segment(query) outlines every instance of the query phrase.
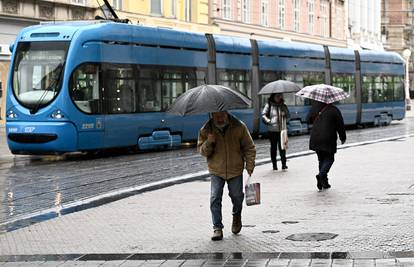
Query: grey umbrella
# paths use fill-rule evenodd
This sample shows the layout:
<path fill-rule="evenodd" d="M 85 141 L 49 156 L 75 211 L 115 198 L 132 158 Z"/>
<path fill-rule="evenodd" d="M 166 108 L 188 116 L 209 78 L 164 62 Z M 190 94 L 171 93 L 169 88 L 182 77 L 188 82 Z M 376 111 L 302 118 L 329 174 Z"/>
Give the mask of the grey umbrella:
<path fill-rule="evenodd" d="M 167 111 L 169 113 L 182 116 L 200 114 L 212 112 L 225 111 L 233 109 L 244 108 L 250 106 L 251 102 L 247 97 L 236 91 L 220 85 L 201 85 L 187 91 L 175 100 Z"/>
<path fill-rule="evenodd" d="M 300 90 L 300 86 L 293 82 L 285 80 L 276 80 L 278 81 L 274 81 L 267 84 L 260 90 L 258 94 L 260 95 L 278 93 L 283 93 L 296 92 Z"/>

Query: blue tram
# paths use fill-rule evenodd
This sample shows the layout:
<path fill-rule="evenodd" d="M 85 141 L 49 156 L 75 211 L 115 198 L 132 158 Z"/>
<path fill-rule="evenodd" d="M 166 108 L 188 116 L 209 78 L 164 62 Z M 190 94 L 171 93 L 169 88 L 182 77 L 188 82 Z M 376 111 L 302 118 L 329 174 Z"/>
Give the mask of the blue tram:
<path fill-rule="evenodd" d="M 327 83 L 343 88 L 350 93 L 351 97 L 338 104 L 344 115 L 346 124 L 388 124 L 393 120 L 403 119 L 405 114 L 403 82 L 404 68 L 403 61 L 398 54 L 387 52 L 357 51 L 341 48 L 281 41 L 260 41 L 219 35 L 192 33 L 175 30 L 110 22 L 68 22 L 48 24 L 24 28 L 12 46 L 12 62 L 7 94 L 6 127 L 9 149 L 16 154 L 40 154 L 98 150 L 117 147 L 135 147 L 142 150 L 163 147 L 179 146 L 184 141 L 196 139 L 199 128 L 208 119 L 208 114 L 183 117 L 176 116 L 165 113 L 170 104 L 181 94 L 191 88 L 204 83 L 221 84 L 237 90 L 252 99 L 252 107 L 231 112 L 243 120 L 254 135 L 258 135 L 266 130 L 260 119 L 261 108 L 264 102 L 256 93 L 266 83 L 279 79 L 291 80 L 302 86 L 320 83 Z M 289 127 L 290 134 L 306 132 L 308 128 L 305 117 L 309 107 L 307 102 L 290 94 L 286 94 L 285 98 L 291 112 Z"/>

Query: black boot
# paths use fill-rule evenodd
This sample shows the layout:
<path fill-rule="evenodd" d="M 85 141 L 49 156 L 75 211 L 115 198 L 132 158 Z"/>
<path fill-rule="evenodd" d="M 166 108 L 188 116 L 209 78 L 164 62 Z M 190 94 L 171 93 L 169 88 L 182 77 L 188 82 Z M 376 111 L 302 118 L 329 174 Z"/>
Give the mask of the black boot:
<path fill-rule="evenodd" d="M 317 182 L 317 186 L 318 190 L 322 190 L 322 178 L 318 175 L 316 175 Z"/>
<path fill-rule="evenodd" d="M 285 164 L 287 163 L 282 163 L 282 170 L 284 170 L 288 169 L 287 165 Z"/>
<path fill-rule="evenodd" d="M 322 185 L 323 189 L 327 189 L 331 188 L 331 186 L 328 181 L 328 177 L 326 176 L 322 178 Z"/>
<path fill-rule="evenodd" d="M 278 170 L 277 165 L 276 163 L 273 163 L 273 170 Z"/>

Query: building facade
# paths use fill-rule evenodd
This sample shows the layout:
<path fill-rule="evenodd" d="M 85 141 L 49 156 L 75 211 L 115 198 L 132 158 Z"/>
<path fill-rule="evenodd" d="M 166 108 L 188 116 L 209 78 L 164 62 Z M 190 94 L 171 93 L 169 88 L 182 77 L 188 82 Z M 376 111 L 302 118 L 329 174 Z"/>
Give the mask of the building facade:
<path fill-rule="evenodd" d="M 411 51 L 411 55 L 408 60 L 409 74 L 409 80 L 408 82 L 411 98 L 414 98 L 414 64 L 413 66 L 414 58 L 414 0 L 381 0 L 382 8 L 382 37 L 385 50 L 394 51 L 405 57 L 405 50 Z"/>
<path fill-rule="evenodd" d="M 170 28 L 176 28 L 199 32 L 218 33 L 218 28 L 213 25 L 209 25 L 209 0 L 124 0 L 111 0 L 110 3 L 120 18 L 127 18 L 134 24 L 138 24 L 150 26 L 156 26 Z M 111 16 L 104 6 L 104 13 L 100 8 L 96 10 L 97 15 Z M 99 3 L 103 5 L 103 1 L 99 0 Z"/>
<path fill-rule="evenodd" d="M 381 37 L 381 2 L 377 0 L 366 0 L 362 1 L 358 0 L 348 0 L 348 9 L 349 13 L 348 20 L 348 46 L 357 50 L 361 49 L 384 50 Z"/>
<path fill-rule="evenodd" d="M 38 24 L 43 21 L 64 20 L 76 20 L 93 19 L 96 6 L 90 4 L 91 0 L 0 0 L 0 89 L 1 87 L 0 114 L 1 120 L 4 120 L 5 95 L 10 65 L 10 53 L 9 48 L 10 44 L 14 42 L 18 33 L 25 27 Z"/>
<path fill-rule="evenodd" d="M 263 39 L 280 39 L 345 47 L 347 46 L 346 38 L 347 20 L 347 8 L 346 1 L 342 0 L 213 0 L 209 2 L 210 6 L 210 23 L 219 27 L 221 33 L 225 34 L 236 35 L 248 38 Z"/>

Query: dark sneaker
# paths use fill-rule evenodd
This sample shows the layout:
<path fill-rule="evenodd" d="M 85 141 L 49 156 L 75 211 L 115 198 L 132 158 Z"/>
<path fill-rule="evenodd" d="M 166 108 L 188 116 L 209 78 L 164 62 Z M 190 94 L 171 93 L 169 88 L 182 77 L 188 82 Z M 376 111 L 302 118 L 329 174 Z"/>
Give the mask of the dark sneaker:
<path fill-rule="evenodd" d="M 273 170 L 278 170 L 277 165 L 275 163 L 273 166 Z"/>
<path fill-rule="evenodd" d="M 282 165 L 282 170 L 284 170 L 288 169 L 287 165 Z"/>
<path fill-rule="evenodd" d="M 222 240 L 223 238 L 223 233 L 222 229 L 215 229 L 212 237 L 211 240 L 216 241 Z"/>
<path fill-rule="evenodd" d="M 317 182 L 317 186 L 318 190 L 322 190 L 322 178 L 318 175 L 316 175 Z"/>
<path fill-rule="evenodd" d="M 233 215 L 232 232 L 232 233 L 237 234 L 241 231 L 242 225 L 241 219 L 241 215 L 240 214 L 238 215 Z"/>

